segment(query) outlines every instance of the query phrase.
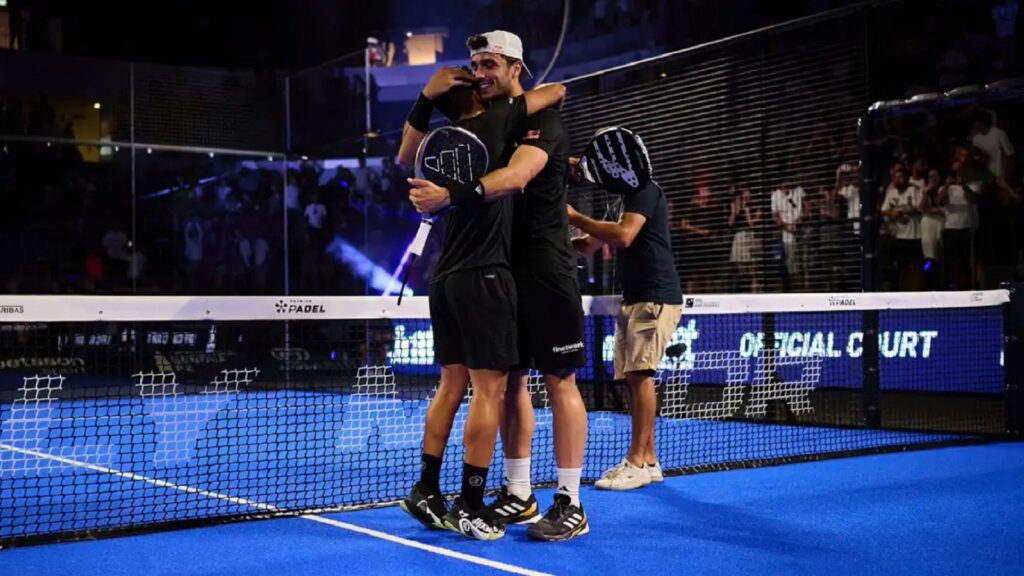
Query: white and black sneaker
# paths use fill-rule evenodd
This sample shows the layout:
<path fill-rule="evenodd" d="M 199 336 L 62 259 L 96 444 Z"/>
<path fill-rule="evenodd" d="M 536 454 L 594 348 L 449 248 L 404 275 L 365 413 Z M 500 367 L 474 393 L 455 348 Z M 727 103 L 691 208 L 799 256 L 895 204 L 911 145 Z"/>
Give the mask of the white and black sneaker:
<path fill-rule="evenodd" d="M 475 510 L 469 507 L 461 497 L 456 499 L 450 511 L 444 517 L 445 527 L 466 537 L 481 540 L 494 540 L 502 538 L 505 534 L 505 527 L 493 514 L 490 509 L 486 508 Z"/>
<path fill-rule="evenodd" d="M 503 486 L 497 499 L 491 503 L 488 507 L 502 524 L 531 524 L 540 520 L 541 516 L 536 498 L 532 493 L 525 500 L 508 492 L 507 486 Z"/>
<path fill-rule="evenodd" d="M 436 529 L 446 529 L 443 518 L 448 511 L 447 504 L 442 494 L 429 489 L 418 481 L 413 487 L 409 495 L 399 503 L 402 510 L 428 527 Z"/>
<path fill-rule="evenodd" d="M 542 519 L 527 529 L 527 535 L 533 539 L 548 541 L 564 541 L 589 533 L 589 525 L 587 517 L 582 507 L 573 505 L 568 495 L 555 493 L 554 504 L 547 510 Z"/>

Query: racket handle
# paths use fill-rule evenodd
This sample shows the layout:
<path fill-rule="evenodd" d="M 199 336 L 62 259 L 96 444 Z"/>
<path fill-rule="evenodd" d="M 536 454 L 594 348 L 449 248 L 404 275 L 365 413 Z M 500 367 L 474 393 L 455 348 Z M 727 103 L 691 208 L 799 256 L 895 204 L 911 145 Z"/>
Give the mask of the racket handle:
<path fill-rule="evenodd" d="M 414 238 L 410 252 L 414 257 L 421 255 L 432 227 L 432 222 L 425 219 L 421 221 L 421 222 L 415 237 Z"/>
<path fill-rule="evenodd" d="M 416 258 L 416 254 L 411 254 L 410 260 L 403 273 L 403 277 L 401 286 L 399 290 L 399 294 L 397 304 L 400 307 L 409 276 L 412 265 Z"/>

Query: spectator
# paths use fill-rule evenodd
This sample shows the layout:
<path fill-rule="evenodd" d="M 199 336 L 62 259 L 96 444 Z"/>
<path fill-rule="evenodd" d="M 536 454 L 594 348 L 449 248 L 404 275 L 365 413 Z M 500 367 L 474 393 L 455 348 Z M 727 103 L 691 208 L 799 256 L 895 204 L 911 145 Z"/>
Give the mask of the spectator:
<path fill-rule="evenodd" d="M 835 187 L 840 197 L 844 199 L 846 207 L 846 219 L 852 222 L 851 228 L 855 236 L 860 234 L 860 215 L 861 209 L 859 179 L 859 166 L 854 163 L 844 163 L 837 169 Z"/>
<path fill-rule="evenodd" d="M 103 260 L 98 251 L 94 248 L 89 251 L 85 261 L 85 270 L 86 274 L 91 281 L 93 287 L 101 285 L 104 277 L 104 269 Z"/>
<path fill-rule="evenodd" d="M 260 236 L 258 229 L 252 228 L 240 238 L 238 246 L 243 264 L 246 284 L 251 292 L 255 294 L 262 294 L 266 287 L 266 267 L 269 248 L 265 239 Z"/>
<path fill-rule="evenodd" d="M 974 146 L 986 154 L 988 170 L 998 179 L 1008 181 L 1014 172 L 1015 162 L 1015 151 L 1005 131 L 993 125 L 990 113 L 980 109 L 975 114 L 969 139 Z"/>
<path fill-rule="evenodd" d="M 288 210 L 298 212 L 300 209 L 300 189 L 298 185 L 298 174 L 293 170 L 288 170 L 286 178 L 287 182 L 286 186 L 285 195 L 286 206 Z"/>
<path fill-rule="evenodd" d="M 771 208 L 773 221 L 777 232 L 776 259 L 779 265 L 778 270 L 783 290 L 788 292 L 792 287 L 792 280 L 802 274 L 801 247 L 798 242 L 801 222 L 804 216 L 803 207 L 805 193 L 802 187 L 793 185 L 787 182 L 773 192 L 771 198 Z"/>
<path fill-rule="evenodd" d="M 941 288 L 939 263 L 942 252 L 942 235 L 945 222 L 945 212 L 939 200 L 942 183 L 939 171 L 931 168 L 921 189 L 922 193 L 921 245 L 924 258 L 924 269 L 927 288 L 932 291 Z"/>
<path fill-rule="evenodd" d="M 199 278 L 203 260 L 204 248 L 204 227 L 200 219 L 196 216 L 192 216 L 186 222 L 184 230 L 184 254 L 186 278 L 186 291 L 191 294 L 195 294 L 200 286 Z"/>
<path fill-rule="evenodd" d="M 922 190 L 924 189 L 929 171 L 928 161 L 923 158 L 918 158 L 911 163 L 911 167 L 909 179 L 910 184 Z"/>
<path fill-rule="evenodd" d="M 881 210 L 882 215 L 890 225 L 895 240 L 893 246 L 893 261 L 895 265 L 895 276 L 893 285 L 902 289 L 907 289 L 913 286 L 912 278 L 921 262 L 921 242 L 920 227 L 922 196 L 919 188 L 910 183 L 906 168 L 901 165 L 895 168 L 892 184 L 887 190 Z"/>
<path fill-rule="evenodd" d="M 306 207 L 304 211 L 308 232 L 311 239 L 318 246 L 325 244 L 324 221 L 327 214 L 326 208 L 320 200 L 320 194 L 315 194 L 311 202 Z"/>
<path fill-rule="evenodd" d="M 978 224 L 977 193 L 963 181 L 963 162 L 955 158 L 950 167 L 950 173 L 939 192 L 939 205 L 945 208 L 945 218 L 943 234 L 944 260 L 949 287 L 953 289 L 967 289 L 973 285 L 971 272 L 974 259 L 974 234 Z"/>
<path fill-rule="evenodd" d="M 719 203 L 713 194 L 709 178 L 704 178 L 697 184 L 697 195 L 683 208 L 680 227 L 684 234 L 683 256 L 685 260 L 681 271 L 688 293 L 710 293 L 716 291 L 716 283 L 721 280 L 724 265 L 728 260 L 728 252 L 732 237 L 727 228 L 729 208 Z"/>
<path fill-rule="evenodd" d="M 830 291 L 840 291 L 844 283 L 843 268 L 855 265 L 856 259 L 851 262 L 843 259 L 844 254 L 843 243 L 848 232 L 845 209 L 842 198 L 834 188 L 822 187 L 819 192 L 816 209 L 817 223 L 815 232 L 816 236 L 808 242 L 808 246 L 815 246 L 812 252 L 817 264 L 816 269 L 825 288 Z"/>
<path fill-rule="evenodd" d="M 845 209 L 845 224 L 840 227 L 839 241 L 840 245 L 840 260 L 846 264 L 842 267 L 840 281 L 840 291 L 854 290 L 859 286 L 860 268 L 863 264 L 861 257 L 860 223 L 861 211 L 860 184 L 859 186 L 860 172 L 859 165 L 855 163 L 844 163 L 837 169 L 835 187 Z"/>
<path fill-rule="evenodd" d="M 733 233 L 733 237 L 730 254 L 730 262 L 732 266 L 734 275 L 732 291 L 737 292 L 741 291 L 762 292 L 755 270 L 755 253 L 758 252 L 755 231 L 761 219 L 761 212 L 753 207 L 750 190 L 746 187 L 738 188 L 734 186 L 731 191 L 733 196 L 730 208 L 729 226 Z"/>

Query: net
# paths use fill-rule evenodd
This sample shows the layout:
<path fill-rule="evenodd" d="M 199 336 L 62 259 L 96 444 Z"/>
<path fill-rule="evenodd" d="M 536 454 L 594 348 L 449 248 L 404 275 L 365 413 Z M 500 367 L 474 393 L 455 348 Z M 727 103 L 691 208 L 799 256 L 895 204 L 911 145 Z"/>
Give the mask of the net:
<path fill-rule="evenodd" d="M 8 546 L 183 524 L 383 504 L 403 497 L 418 476 L 421 437 L 428 404 L 438 385 L 426 299 L 407 298 L 399 309 L 391 298 L 361 297 L 294 298 L 96 297 L 7 296 L 0 301 L 0 544 Z M 682 319 L 658 372 L 657 446 L 663 467 L 676 474 L 989 439 L 1004 433 L 1003 318 L 1006 291 L 941 293 L 686 296 Z M 615 298 L 586 298 L 588 364 L 577 373 L 591 424 L 583 478 L 593 481 L 625 455 L 629 444 L 628 391 L 612 380 Z M 555 481 L 551 410 L 540 376 L 530 375 L 537 424 L 533 447 L 533 479 L 537 484 Z M 441 486 L 452 494 L 459 488 L 462 436 L 471 391 L 458 413 L 445 456 Z M 504 475 L 499 444 L 488 486 L 497 489 Z"/>
<path fill-rule="evenodd" d="M 686 291 L 697 293 L 762 292 L 840 292 L 860 289 L 861 243 L 855 172 L 846 169 L 858 162 L 857 120 L 870 103 L 865 28 L 862 15 L 849 14 L 791 29 L 748 35 L 663 55 L 567 80 L 568 94 L 562 114 L 575 151 L 581 149 L 599 127 L 623 126 L 641 135 L 651 156 L 654 179 L 663 187 L 669 204 L 675 264 Z M 610 262 L 596 257 L 591 265 L 597 270 L 590 282 L 595 294 L 612 292 Z M 775 223 L 775 214 L 790 226 L 784 235 Z"/>

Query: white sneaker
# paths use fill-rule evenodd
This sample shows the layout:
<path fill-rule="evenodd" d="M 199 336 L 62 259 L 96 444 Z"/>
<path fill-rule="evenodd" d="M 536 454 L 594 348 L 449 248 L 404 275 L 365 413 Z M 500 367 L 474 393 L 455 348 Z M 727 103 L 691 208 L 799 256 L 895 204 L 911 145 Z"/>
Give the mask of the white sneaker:
<path fill-rule="evenodd" d="M 659 462 L 656 461 L 653 465 L 649 464 L 645 466 L 645 467 L 649 474 L 652 483 L 664 482 L 664 474 Z"/>
<path fill-rule="evenodd" d="M 595 483 L 595 487 L 600 489 L 615 490 L 628 490 L 642 487 L 651 483 L 651 476 L 646 467 L 637 467 L 624 458 L 621 463 L 605 472 L 601 479 Z"/>

